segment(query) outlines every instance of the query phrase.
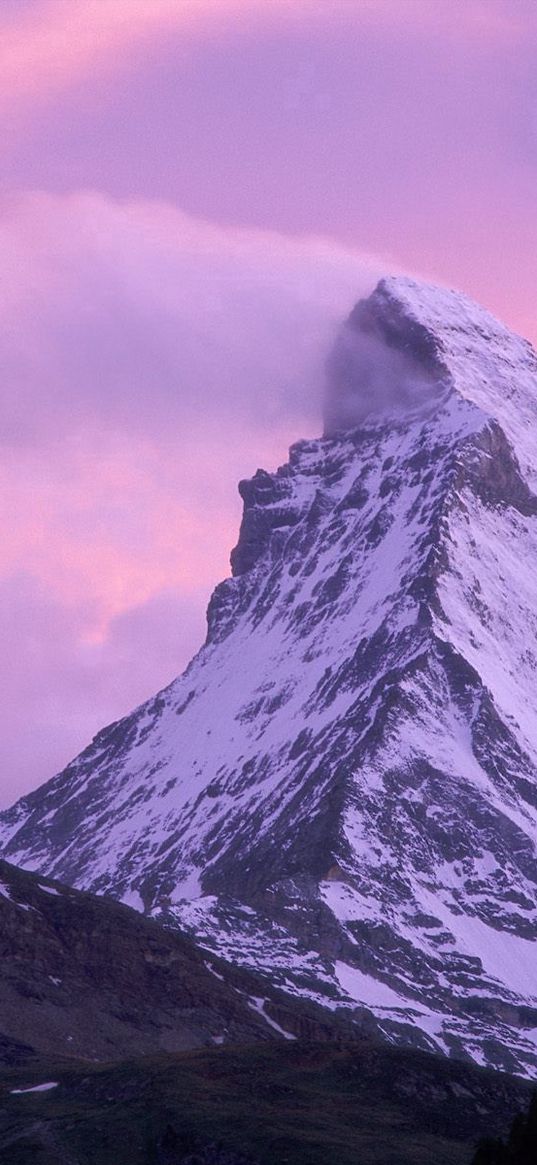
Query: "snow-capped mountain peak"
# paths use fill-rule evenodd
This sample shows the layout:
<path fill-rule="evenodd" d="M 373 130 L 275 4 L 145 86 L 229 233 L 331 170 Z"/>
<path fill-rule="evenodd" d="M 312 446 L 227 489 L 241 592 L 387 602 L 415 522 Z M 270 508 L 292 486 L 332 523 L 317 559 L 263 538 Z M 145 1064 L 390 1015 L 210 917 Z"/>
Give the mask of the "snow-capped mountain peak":
<path fill-rule="evenodd" d="M 521 1071 L 537 1066 L 537 719 L 535 696 L 537 656 L 537 513 L 533 451 L 537 432 L 537 360 L 530 346 L 461 295 L 399 278 L 385 280 L 350 315 L 327 362 L 326 436 L 292 446 L 287 465 L 240 484 L 245 510 L 230 577 L 218 586 L 209 604 L 207 642 L 180 678 L 121 722 L 107 727 L 65 771 L 3 815 L 1 828 L 8 859 L 145 908 L 171 926 L 177 920 L 220 954 L 260 970 L 281 987 L 375 1024 L 392 1039 L 409 1040 Z"/>
<path fill-rule="evenodd" d="M 343 327 L 329 363 L 327 399 L 327 429 L 337 429 L 337 402 L 335 424 L 331 415 L 338 389 L 346 394 L 351 421 L 353 400 L 359 420 L 365 414 L 372 415 L 384 406 L 400 414 L 415 406 L 433 411 L 452 392 L 476 406 L 501 425 L 533 483 L 537 478 L 534 450 L 534 428 L 537 423 L 537 356 L 529 342 L 516 335 L 486 310 L 461 293 L 421 283 L 406 277 L 399 276 L 383 279 L 368 300 L 358 303 Z M 377 393 L 370 394 L 359 373 L 370 375 Z"/>

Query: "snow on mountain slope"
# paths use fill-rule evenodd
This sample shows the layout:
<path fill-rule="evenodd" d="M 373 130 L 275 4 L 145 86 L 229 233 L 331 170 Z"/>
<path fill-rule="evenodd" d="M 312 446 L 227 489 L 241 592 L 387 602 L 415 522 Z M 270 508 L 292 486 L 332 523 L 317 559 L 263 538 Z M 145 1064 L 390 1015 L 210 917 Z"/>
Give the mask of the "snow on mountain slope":
<path fill-rule="evenodd" d="M 287 466 L 240 484 L 244 515 L 231 578 L 218 586 L 209 605 L 207 642 L 181 678 L 125 719 L 105 729 L 65 771 L 2 815 L 0 833 L 9 860 L 138 905 L 172 926 L 177 919 L 207 947 L 261 971 L 279 986 L 374 1025 L 392 1039 L 413 1042 L 522 1072 L 537 1068 L 537 716 L 535 708 L 537 649 L 537 522 L 535 450 L 537 434 L 537 360 L 530 346 L 461 295 L 398 278 L 386 280 L 349 317 L 330 358 L 325 437 L 293 446 Z"/>

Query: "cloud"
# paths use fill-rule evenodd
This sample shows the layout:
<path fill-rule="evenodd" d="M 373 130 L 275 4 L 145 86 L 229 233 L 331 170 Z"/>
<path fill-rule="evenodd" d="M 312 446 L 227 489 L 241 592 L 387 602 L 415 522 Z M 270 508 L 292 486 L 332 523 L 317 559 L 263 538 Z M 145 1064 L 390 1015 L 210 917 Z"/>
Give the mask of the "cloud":
<path fill-rule="evenodd" d="M 68 197 L 32 196 L 4 202 L 0 210 L 0 246 L 4 264 L 0 306 L 0 402 L 3 413 L 0 495 L 2 500 L 3 562 L 0 577 L 6 636 L 3 684 L 11 693 L 0 712 L 0 733 L 4 740 L 5 797 L 41 781 L 86 743 L 91 733 L 170 680 L 204 638 L 204 608 L 213 585 L 228 573 L 228 553 L 236 538 L 241 510 L 235 484 L 261 464 L 273 466 L 285 458 L 288 442 L 319 431 L 322 363 L 342 318 L 386 269 L 382 262 L 318 239 L 294 240 L 263 232 L 229 231 L 194 219 L 163 203 L 120 204 L 90 193 Z"/>
<path fill-rule="evenodd" d="M 390 346 L 381 334 L 361 327 L 355 317 L 341 328 L 327 362 L 324 404 L 325 434 L 333 434 L 359 425 L 366 419 L 384 414 L 398 414 L 421 413 L 438 403 L 442 396 L 444 387 L 440 368 L 433 368 L 430 361 L 420 360 L 401 348 Z"/>
<path fill-rule="evenodd" d="M 5 0 L 0 12 L 0 107 L 4 114 L 4 134 L 18 124 L 18 114 L 32 113 L 45 102 L 71 88 L 137 68 L 154 46 L 173 45 L 177 60 L 199 42 L 248 35 L 273 35 L 273 31 L 294 25 L 315 28 L 320 36 L 341 25 L 351 33 L 361 29 L 395 33 L 399 37 L 415 39 L 423 35 L 447 42 L 470 42 L 474 55 L 495 46 L 521 45 L 534 28 L 537 20 L 531 0 L 465 0 L 464 5 L 453 6 L 452 0 L 409 0 L 402 6 L 399 0 L 358 0 L 352 5 L 346 0 L 335 0 L 331 5 L 319 0 L 249 0 L 26 0 L 22 3 Z M 12 125 L 5 115 L 16 115 Z"/>
<path fill-rule="evenodd" d="M 378 259 L 358 255 L 322 240 L 291 240 L 270 233 L 226 230 L 195 220 L 164 204 L 117 204 L 95 193 L 63 197 L 40 195 L 24 197 L 5 207 L 0 223 L 4 284 L 0 312 L 4 441 L 26 445 L 46 434 L 51 441 L 66 426 L 77 434 L 106 427 L 147 437 L 172 426 L 187 432 L 197 431 L 201 415 L 205 429 L 216 428 L 227 418 L 259 428 L 260 424 L 278 426 L 293 415 L 312 422 L 317 410 L 316 376 L 330 333 L 347 306 L 374 282 L 381 267 Z"/>
<path fill-rule="evenodd" d="M 0 102 L 11 106 L 32 99 L 43 98 L 91 74 L 108 70 L 116 71 L 156 37 L 165 37 L 174 31 L 180 40 L 219 29 L 223 23 L 240 13 L 240 0 L 106 0 L 38 0 L 20 9 L 4 9 L 0 16 Z"/>
<path fill-rule="evenodd" d="M 299 10 L 296 0 L 272 0 L 269 6 L 262 0 L 28 0 L 13 7 L 6 1 L 0 13 L 0 105 L 13 110 L 40 102 L 73 85 L 106 73 L 116 74 L 126 67 L 136 65 L 155 41 L 164 44 L 172 37 L 177 52 L 200 39 L 210 39 L 230 33 L 236 34 L 258 27 L 272 28 L 275 22 L 316 17 L 323 19 L 326 13 L 316 0 L 299 0 Z"/>
<path fill-rule="evenodd" d="M 105 638 L 94 642 L 92 635 L 95 613 L 90 602 L 69 603 L 33 576 L 20 572 L 0 580 L 0 635 L 3 647 L 0 663 L 0 682 L 3 694 L 0 716 L 3 754 L 1 804 L 7 805 L 22 792 L 50 776 L 94 736 L 95 732 L 114 717 L 114 710 L 126 711 L 172 678 L 186 664 L 199 645 L 203 632 L 203 605 L 195 594 L 186 597 L 172 590 L 162 592 L 111 620 Z"/>

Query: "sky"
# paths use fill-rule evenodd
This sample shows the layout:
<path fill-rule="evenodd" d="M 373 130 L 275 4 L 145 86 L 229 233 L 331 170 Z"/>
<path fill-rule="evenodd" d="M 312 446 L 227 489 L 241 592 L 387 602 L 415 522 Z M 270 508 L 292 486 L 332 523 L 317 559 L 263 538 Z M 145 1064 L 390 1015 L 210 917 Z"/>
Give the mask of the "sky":
<path fill-rule="evenodd" d="M 1 425 L 0 670 L 0 804 L 6 805 L 57 772 L 105 724 L 123 715 L 178 674 L 205 639 L 205 609 L 213 586 L 226 575 L 240 520 L 237 480 L 285 461 L 289 443 L 321 432 L 322 364 L 341 321 L 383 274 L 405 272 L 464 290 L 536 342 L 537 3 L 527 0 L 2 0 L 0 7 L 0 363 Z"/>

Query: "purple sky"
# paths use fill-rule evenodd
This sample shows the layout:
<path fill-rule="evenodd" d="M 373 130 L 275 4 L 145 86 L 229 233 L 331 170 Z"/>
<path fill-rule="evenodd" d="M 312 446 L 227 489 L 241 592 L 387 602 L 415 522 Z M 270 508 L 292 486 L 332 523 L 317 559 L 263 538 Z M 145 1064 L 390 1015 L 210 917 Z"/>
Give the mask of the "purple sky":
<path fill-rule="evenodd" d="M 0 8 L 1 243 L 0 326 L 3 539 L 0 568 L 2 804 L 53 774 L 102 727 L 174 677 L 203 640 L 205 607 L 211 588 L 226 572 L 241 513 L 235 482 L 262 464 L 270 468 L 285 459 L 288 442 L 319 431 L 321 363 L 338 322 L 384 272 L 406 270 L 464 289 L 533 340 L 537 339 L 535 292 L 537 260 L 537 5 L 531 0 L 138 0 L 4 0 Z"/>

